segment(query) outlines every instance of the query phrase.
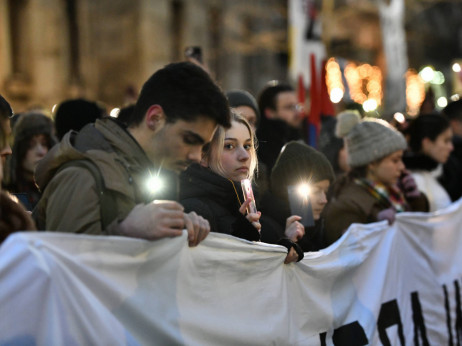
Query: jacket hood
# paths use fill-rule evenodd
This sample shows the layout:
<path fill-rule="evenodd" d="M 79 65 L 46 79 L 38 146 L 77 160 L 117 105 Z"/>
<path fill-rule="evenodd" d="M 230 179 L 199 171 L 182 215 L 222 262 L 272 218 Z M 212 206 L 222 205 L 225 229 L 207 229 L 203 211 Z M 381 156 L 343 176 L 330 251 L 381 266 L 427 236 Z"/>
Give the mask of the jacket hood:
<path fill-rule="evenodd" d="M 65 135 L 60 143 L 53 147 L 39 163 L 36 170 L 35 177 L 37 183 L 42 191 L 60 167 L 70 161 L 84 159 L 90 160 L 97 165 L 103 177 L 105 177 L 106 188 L 128 194 L 132 190 L 128 185 L 126 181 L 110 178 L 114 169 L 122 170 L 127 177 L 134 175 L 142 175 L 146 174 L 146 169 L 154 170 L 152 164 L 136 141 L 121 125 L 110 119 L 97 120 L 95 124 L 90 124 L 86 126 L 78 133 L 74 131 L 69 132 Z"/>
<path fill-rule="evenodd" d="M 428 171 L 432 171 L 438 167 L 438 162 L 426 155 L 422 154 L 416 154 L 408 152 L 403 155 L 403 163 L 405 164 L 406 168 L 413 171 L 418 170 Z"/>
<path fill-rule="evenodd" d="M 45 190 L 44 189 L 61 165 L 72 160 L 84 159 L 86 157 L 72 146 L 72 139 L 77 133 L 75 132 L 68 132 L 62 140 L 62 141 L 49 150 L 43 159 L 39 161 L 35 173 L 35 180 L 41 191 Z"/>

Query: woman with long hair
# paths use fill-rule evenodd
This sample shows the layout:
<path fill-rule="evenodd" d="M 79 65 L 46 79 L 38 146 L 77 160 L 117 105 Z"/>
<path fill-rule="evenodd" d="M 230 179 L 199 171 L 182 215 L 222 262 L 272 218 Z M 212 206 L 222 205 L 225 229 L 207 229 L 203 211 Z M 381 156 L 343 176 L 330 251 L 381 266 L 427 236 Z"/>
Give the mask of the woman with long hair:
<path fill-rule="evenodd" d="M 209 221 L 212 232 L 226 233 L 238 237 L 253 241 L 259 241 L 265 232 L 280 232 L 278 230 L 262 227 L 260 221 L 261 213 L 250 210 L 251 199 L 245 200 L 243 194 L 241 186 L 241 180 L 246 179 L 252 180 L 257 168 L 257 158 L 254 132 L 248 122 L 240 115 L 232 113 L 231 120 L 231 128 L 218 127 L 211 141 L 204 150 L 201 164 L 192 165 L 181 175 L 180 184 L 180 200 L 186 211 L 194 211 Z M 290 234 L 296 237 L 298 232 L 303 232 L 299 223 L 295 220 L 286 227 L 291 230 Z M 288 249 L 297 251 L 299 260 L 303 257 L 303 253 L 295 243 L 291 243 Z"/>

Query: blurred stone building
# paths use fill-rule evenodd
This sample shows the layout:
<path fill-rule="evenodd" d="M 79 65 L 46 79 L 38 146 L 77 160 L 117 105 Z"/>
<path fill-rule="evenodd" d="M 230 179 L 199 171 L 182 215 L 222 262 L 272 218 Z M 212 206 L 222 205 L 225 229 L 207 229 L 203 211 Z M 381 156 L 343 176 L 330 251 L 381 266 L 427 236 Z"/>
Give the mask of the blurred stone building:
<path fill-rule="evenodd" d="M 197 44 L 203 48 L 205 61 L 213 75 L 224 89 L 245 88 L 256 94 L 270 79 L 287 79 L 287 20 L 285 0 L 84 0 L 0 0 L 0 90 L 12 103 L 17 112 L 33 106 L 40 106 L 51 109 L 52 105 L 70 97 L 85 97 L 102 101 L 109 106 L 120 106 L 135 96 L 142 84 L 154 71 L 170 62 L 183 60 L 184 47 Z"/>

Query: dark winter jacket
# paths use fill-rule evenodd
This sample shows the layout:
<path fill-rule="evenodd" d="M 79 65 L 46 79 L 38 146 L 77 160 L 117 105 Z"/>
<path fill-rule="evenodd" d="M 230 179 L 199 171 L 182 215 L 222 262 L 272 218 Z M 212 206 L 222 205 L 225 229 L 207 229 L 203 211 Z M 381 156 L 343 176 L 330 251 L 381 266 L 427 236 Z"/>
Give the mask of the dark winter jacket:
<path fill-rule="evenodd" d="M 248 221 L 246 217 L 239 212 L 239 208 L 244 200 L 240 182 L 233 182 L 213 172 L 209 169 L 196 164 L 192 164 L 180 177 L 180 202 L 184 207 L 186 212 L 194 211 L 209 221 L 212 232 L 224 233 L 252 241 L 261 241 L 285 246 L 289 250 L 293 247 L 298 255 L 298 262 L 305 257 L 300 246 L 284 237 L 284 228 L 281 229 L 279 225 L 273 220 L 262 215 L 260 219 L 261 229 L 261 233 Z"/>
<path fill-rule="evenodd" d="M 223 233 L 230 234 L 247 240 L 256 241 L 260 240 L 260 235 L 258 231 L 239 211 L 239 209 L 244 200 L 240 182 L 233 182 L 224 178 L 208 169 L 197 164 L 193 164 L 184 172 L 180 175 L 180 202 L 184 207 L 186 212 L 194 211 L 209 221 L 212 232 Z"/>

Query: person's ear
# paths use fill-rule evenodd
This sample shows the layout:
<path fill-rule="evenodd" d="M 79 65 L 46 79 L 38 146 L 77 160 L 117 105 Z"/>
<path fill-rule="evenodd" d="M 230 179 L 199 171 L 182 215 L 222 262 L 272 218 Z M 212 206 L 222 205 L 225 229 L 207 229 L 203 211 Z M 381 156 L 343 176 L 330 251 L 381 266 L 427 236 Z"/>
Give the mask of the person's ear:
<path fill-rule="evenodd" d="M 377 162 L 372 162 L 367 165 L 367 175 L 371 176 L 375 176 L 375 172 L 377 164 Z"/>
<path fill-rule="evenodd" d="M 159 105 L 153 105 L 151 106 L 150 106 L 146 113 L 145 120 L 146 125 L 150 130 L 155 131 L 159 130 L 164 124 L 166 119 L 165 118 L 165 114 L 163 111 L 162 107 Z"/>
<path fill-rule="evenodd" d="M 267 119 L 274 119 L 276 116 L 276 111 L 270 108 L 265 108 L 264 111 L 264 115 L 265 115 Z"/>
<path fill-rule="evenodd" d="M 422 139 L 422 152 L 424 153 L 428 153 L 433 143 L 428 137 L 426 137 Z"/>
<path fill-rule="evenodd" d="M 200 165 L 203 167 L 207 168 L 209 167 L 208 162 L 208 158 L 204 156 L 203 156 L 200 162 Z"/>

